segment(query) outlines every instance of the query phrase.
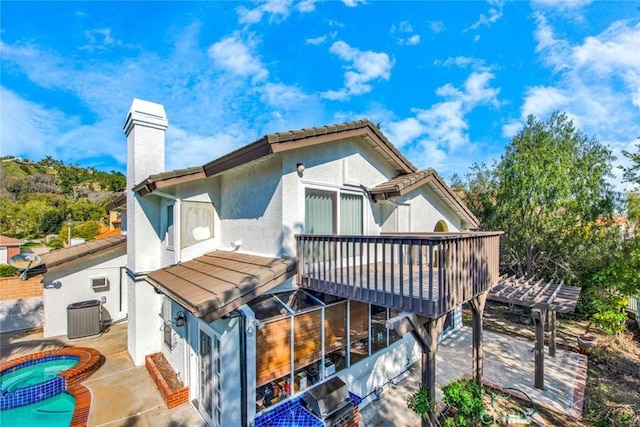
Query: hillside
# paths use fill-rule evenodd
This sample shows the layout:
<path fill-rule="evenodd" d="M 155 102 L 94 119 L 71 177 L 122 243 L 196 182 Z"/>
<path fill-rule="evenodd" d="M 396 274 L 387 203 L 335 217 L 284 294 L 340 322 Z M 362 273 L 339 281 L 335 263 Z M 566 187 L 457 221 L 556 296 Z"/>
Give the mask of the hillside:
<path fill-rule="evenodd" d="M 59 233 L 67 221 L 72 221 L 72 230 L 87 222 L 101 222 L 106 214 L 105 207 L 107 203 L 115 198 L 126 186 L 126 178 L 122 173 L 115 171 L 100 171 L 94 168 L 84 168 L 77 165 L 66 165 L 61 161 L 48 157 L 36 162 L 11 156 L 0 157 L 0 234 L 14 237 L 31 239 Z"/>

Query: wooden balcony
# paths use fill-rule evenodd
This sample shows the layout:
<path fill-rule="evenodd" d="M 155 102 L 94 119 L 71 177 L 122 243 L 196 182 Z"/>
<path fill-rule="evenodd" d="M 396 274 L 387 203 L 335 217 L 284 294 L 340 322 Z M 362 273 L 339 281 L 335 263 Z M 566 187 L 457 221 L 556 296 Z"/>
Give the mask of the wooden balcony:
<path fill-rule="evenodd" d="M 414 313 L 431 318 L 437 318 L 488 289 L 499 280 L 499 241 L 501 232 L 466 232 L 462 233 L 390 233 L 374 236 L 316 235 L 296 235 L 298 262 L 297 282 L 299 286 L 337 296 Z"/>

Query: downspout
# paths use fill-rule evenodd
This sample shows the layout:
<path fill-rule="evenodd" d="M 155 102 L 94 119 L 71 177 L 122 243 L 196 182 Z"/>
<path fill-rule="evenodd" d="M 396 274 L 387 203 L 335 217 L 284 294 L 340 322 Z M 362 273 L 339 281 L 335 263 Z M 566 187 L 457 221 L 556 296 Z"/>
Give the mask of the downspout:
<path fill-rule="evenodd" d="M 248 403 L 247 365 L 246 327 L 247 321 L 247 317 L 243 310 L 239 309 L 231 313 L 230 317 L 239 317 L 239 338 L 240 352 L 239 350 L 240 362 L 241 408 L 241 426 L 247 426 L 247 407 Z"/>
<path fill-rule="evenodd" d="M 122 312 L 123 300 L 123 290 L 122 285 L 123 279 L 122 281 L 123 270 L 126 270 L 126 266 L 120 266 L 119 269 L 119 284 L 118 282 L 119 288 L 119 312 Z"/>

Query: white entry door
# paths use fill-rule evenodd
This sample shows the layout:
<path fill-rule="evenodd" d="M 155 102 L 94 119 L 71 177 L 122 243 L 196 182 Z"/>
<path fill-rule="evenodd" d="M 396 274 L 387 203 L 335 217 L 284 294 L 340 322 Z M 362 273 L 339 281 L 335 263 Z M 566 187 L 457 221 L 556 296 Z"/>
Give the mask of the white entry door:
<path fill-rule="evenodd" d="M 221 376 L 220 345 L 220 340 L 216 335 L 203 329 L 199 329 L 199 352 L 198 357 L 199 361 L 198 378 L 199 388 L 198 410 L 205 419 L 209 426 L 217 427 L 221 425 L 220 391 L 221 387 L 220 380 Z"/>

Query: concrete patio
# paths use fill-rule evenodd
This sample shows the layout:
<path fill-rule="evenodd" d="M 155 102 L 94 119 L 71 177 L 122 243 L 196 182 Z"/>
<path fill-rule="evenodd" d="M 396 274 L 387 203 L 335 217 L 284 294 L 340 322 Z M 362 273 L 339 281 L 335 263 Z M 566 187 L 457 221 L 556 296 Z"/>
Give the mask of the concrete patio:
<path fill-rule="evenodd" d="M 539 390 L 534 387 L 534 343 L 520 340 L 507 336 L 485 331 L 483 335 L 484 357 L 484 380 L 486 384 L 496 388 L 516 388 L 530 397 L 536 405 L 540 405 L 574 418 L 581 418 L 587 369 L 587 358 L 581 354 L 557 349 L 555 358 L 545 354 L 545 390 Z M 415 426 L 421 424 L 418 416 L 407 408 L 406 400 L 409 395 L 418 389 L 420 384 L 421 364 L 416 362 L 409 370 L 409 375 L 395 384 L 386 387 L 380 397 L 361 410 L 361 414 L 366 426 L 386 427 Z M 440 344 L 437 354 L 436 395 L 437 401 L 442 401 L 442 386 L 464 375 L 471 376 L 471 366 L 472 332 L 470 327 L 464 327 Z"/>
<path fill-rule="evenodd" d="M 43 338 L 41 331 L 27 334 L 15 333 L 2 334 L 0 345 L 0 361 L 35 352 L 57 348 L 68 345 L 96 348 L 105 358 L 104 365 L 83 384 L 91 391 L 92 401 L 88 425 L 93 426 L 170 426 L 174 427 L 185 426 L 204 426 L 202 419 L 191 405 L 183 405 L 171 410 L 167 409 L 153 381 L 144 366 L 135 368 L 127 352 L 127 323 L 112 326 L 109 330 L 98 336 L 86 339 L 78 339 L 70 340 L 65 337 Z"/>
<path fill-rule="evenodd" d="M 191 405 L 183 405 L 172 410 L 167 409 L 155 385 L 144 367 L 135 367 L 126 351 L 127 341 L 127 323 L 122 323 L 112 327 L 101 335 L 93 338 L 69 340 L 65 337 L 43 338 L 41 332 L 2 334 L 0 346 L 0 362 L 29 353 L 71 345 L 91 347 L 100 351 L 105 357 L 105 364 L 83 384 L 91 390 L 93 398 L 89 419 L 90 426 L 203 426 L 203 421 Z M 556 357 L 545 356 L 545 390 L 538 390 L 533 387 L 534 363 L 533 342 L 522 341 L 504 335 L 484 332 L 484 363 L 485 381 L 501 388 L 514 387 L 529 395 L 536 404 L 546 406 L 555 411 L 574 417 L 579 416 L 582 409 L 587 363 L 586 356 L 558 349 Z M 416 426 L 421 421 L 406 405 L 407 396 L 418 388 L 420 381 L 420 363 L 412 365 L 408 375 L 394 385 L 386 386 L 380 397 L 368 396 L 369 404 L 361 410 L 361 426 Z M 441 387 L 450 381 L 471 373 L 471 329 L 466 327 L 455 333 L 440 345 L 437 356 L 437 399 L 442 400 Z"/>

